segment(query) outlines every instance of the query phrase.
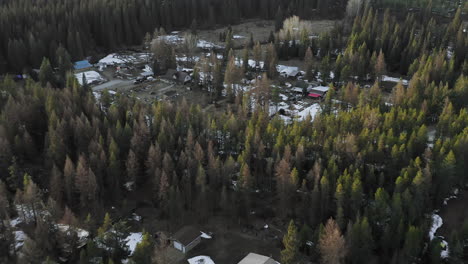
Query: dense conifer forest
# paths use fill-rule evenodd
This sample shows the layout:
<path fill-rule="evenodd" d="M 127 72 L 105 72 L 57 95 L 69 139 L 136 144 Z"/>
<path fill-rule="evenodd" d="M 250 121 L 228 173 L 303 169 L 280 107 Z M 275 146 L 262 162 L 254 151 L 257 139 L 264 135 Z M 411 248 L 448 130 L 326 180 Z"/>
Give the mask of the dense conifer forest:
<path fill-rule="evenodd" d="M 186 224 L 205 223 L 215 216 L 231 226 L 252 224 L 252 212 L 277 219 L 285 235 L 278 240 L 281 245 L 280 263 L 466 263 L 468 254 L 468 219 L 447 238 L 451 255 L 443 257 L 441 239 L 428 236 L 432 223 L 431 213 L 442 205 L 445 198 L 468 185 L 468 35 L 466 31 L 466 7 L 462 6 L 449 18 L 433 14 L 430 7 L 395 15 L 382 0 L 351 11 L 348 1 L 218 0 L 120 0 L 114 1 L 92 0 L 1 0 L 0 5 L 0 72 L 21 73 L 40 68 L 37 81 L 30 79 L 18 82 L 6 73 L 0 83 L 0 263 L 171 263 L 165 258 L 163 240 L 148 231 L 131 254 L 125 242 L 131 230 L 121 213 L 132 202 L 156 209 L 154 217 L 168 222 L 171 230 Z M 242 67 L 238 68 L 227 41 L 224 59 L 198 62 L 197 68 L 210 67 L 213 75 L 212 91 L 216 100 L 227 99 L 230 105 L 222 111 L 210 112 L 186 98 L 181 102 L 156 101 L 149 104 L 118 92 L 112 99 L 106 90 L 98 100 L 88 85 L 81 85 L 71 72 L 72 62 L 97 53 L 141 44 L 147 34 L 163 29 L 205 28 L 238 23 L 245 19 L 262 19 L 280 21 L 277 30 L 291 14 L 304 19 L 339 18 L 333 30 L 314 38 L 274 32 L 270 43 L 261 48 L 259 43 L 245 44 Z M 322 102 L 320 115 L 289 123 L 268 113 L 268 102 L 276 100 L 269 84 L 278 78 L 277 60 L 297 59 L 304 62 L 306 79 L 320 71 L 330 89 Z M 254 84 L 255 92 L 229 92 L 249 70 L 248 59 L 264 58 L 263 77 Z M 382 77 L 387 71 L 408 77 L 408 84 L 396 83 L 385 99 Z M 164 55 L 171 62 L 171 48 L 166 46 L 153 48 L 155 61 L 160 65 Z M 15 242 L 19 226 L 26 237 L 19 251 Z M 84 242 L 76 235 L 85 230 L 89 234 Z M 370 82 L 369 88 L 362 87 L 362 81 Z"/>
<path fill-rule="evenodd" d="M 13 1 L 5 0 L 0 7 L 0 61 L 7 62 L 0 65 L 0 73 L 8 69 L 19 73 L 28 68 L 39 68 L 42 57 L 56 58 L 56 49 L 60 46 L 65 47 L 70 53 L 72 59 L 80 59 L 87 55 L 89 51 L 98 47 L 106 50 L 110 50 L 127 45 L 141 44 L 146 32 L 153 32 L 155 28 L 163 27 L 168 31 L 185 27 L 189 27 L 194 24 L 204 27 L 211 27 L 217 24 L 230 24 L 239 23 L 241 19 L 256 18 L 273 19 L 280 14 L 282 20 L 288 14 L 297 14 L 305 17 L 316 13 L 323 17 L 342 17 L 347 1 L 339 0 L 330 1 L 320 0 L 307 1 L 271 0 L 196 0 L 156 0 L 152 1 L 136 0 L 103 1 L 85 0 L 62 1 L 64 0 L 38 1 L 27 0 Z"/>

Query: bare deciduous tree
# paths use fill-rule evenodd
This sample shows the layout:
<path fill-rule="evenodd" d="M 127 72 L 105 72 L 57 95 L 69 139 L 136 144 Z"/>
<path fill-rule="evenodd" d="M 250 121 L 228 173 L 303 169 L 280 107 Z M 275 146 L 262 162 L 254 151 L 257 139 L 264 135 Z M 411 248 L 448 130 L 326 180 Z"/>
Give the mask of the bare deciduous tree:
<path fill-rule="evenodd" d="M 319 250 L 321 254 L 321 263 L 326 264 L 338 264 L 343 263 L 344 259 L 346 255 L 346 245 L 345 240 L 337 224 L 334 220 L 330 218 L 327 223 L 321 236 L 319 242 Z"/>

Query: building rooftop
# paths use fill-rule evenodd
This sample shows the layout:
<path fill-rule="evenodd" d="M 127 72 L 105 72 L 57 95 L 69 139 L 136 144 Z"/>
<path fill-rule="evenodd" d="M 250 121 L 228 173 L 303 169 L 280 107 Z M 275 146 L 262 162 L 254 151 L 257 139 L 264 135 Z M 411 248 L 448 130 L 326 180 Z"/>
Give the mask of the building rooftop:
<path fill-rule="evenodd" d="M 245 258 L 241 260 L 238 264 L 277 264 L 279 263 L 269 257 L 261 255 L 254 253 L 249 253 Z"/>
<path fill-rule="evenodd" d="M 74 68 L 75 70 L 79 70 L 89 68 L 93 66 L 89 63 L 89 61 L 88 60 L 84 60 L 82 61 L 78 61 L 74 63 Z"/>
<path fill-rule="evenodd" d="M 172 239 L 177 241 L 179 242 L 185 246 L 189 244 L 196 239 L 201 236 L 201 232 L 199 230 L 192 226 L 184 226 L 172 236 Z"/>

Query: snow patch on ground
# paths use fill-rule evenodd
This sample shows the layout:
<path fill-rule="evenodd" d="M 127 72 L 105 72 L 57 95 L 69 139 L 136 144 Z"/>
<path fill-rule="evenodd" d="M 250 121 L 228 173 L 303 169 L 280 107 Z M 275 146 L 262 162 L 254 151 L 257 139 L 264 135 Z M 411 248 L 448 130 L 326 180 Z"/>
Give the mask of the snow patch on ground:
<path fill-rule="evenodd" d="M 432 224 L 429 231 L 429 237 L 431 241 L 435 238 L 435 234 L 439 228 L 443 225 L 443 220 L 438 214 L 434 213 L 432 215 Z M 445 259 L 449 257 L 449 247 L 447 241 L 444 240 L 444 237 L 440 236 L 436 236 L 441 239 L 441 240 L 440 244 L 442 249 L 441 251 L 441 255 L 440 255 L 442 259 Z M 458 189 L 457 192 L 458 194 Z"/>
<path fill-rule="evenodd" d="M 442 240 L 441 245 L 442 249 L 441 254 L 441 258 L 444 259 L 448 258 L 449 256 L 449 250 L 448 243 L 444 240 Z"/>
<path fill-rule="evenodd" d="M 79 239 L 84 239 L 88 237 L 89 236 L 89 232 L 83 229 L 77 228 L 73 228 L 68 225 L 62 224 L 58 224 L 57 226 L 60 231 L 63 232 L 68 232 L 72 230 L 76 231 L 77 235 Z"/>
<path fill-rule="evenodd" d="M 459 191 L 459 189 L 454 189 L 454 190 L 450 196 L 444 199 L 443 204 L 446 205 L 447 205 L 448 201 L 453 200 L 451 199 L 456 199 L 458 195 Z"/>
<path fill-rule="evenodd" d="M 125 188 L 129 191 L 133 191 L 135 183 L 134 181 L 131 181 L 127 182 L 124 184 Z"/>
<path fill-rule="evenodd" d="M 198 40 L 197 47 L 200 48 L 205 49 L 222 48 L 222 46 L 214 44 L 214 43 L 203 40 Z"/>
<path fill-rule="evenodd" d="M 312 119 L 312 121 L 315 117 L 320 111 L 320 105 L 318 104 L 312 104 L 304 109 L 298 113 L 299 118 L 302 122 L 304 120 L 310 115 Z"/>
<path fill-rule="evenodd" d="M 178 56 L 177 58 L 176 56 L 176 61 L 179 62 L 185 62 L 189 61 L 198 62 L 200 59 L 200 57 L 196 56 L 191 57 L 183 56 Z"/>
<path fill-rule="evenodd" d="M 128 246 L 131 253 L 130 254 L 131 256 L 134 252 L 137 244 L 141 242 L 143 238 L 143 234 L 140 232 L 136 233 L 132 233 L 125 239 L 127 240 L 126 245 Z"/>
<path fill-rule="evenodd" d="M 175 34 L 173 35 L 171 35 L 159 36 L 158 39 L 162 40 L 169 44 L 180 44 L 184 42 L 185 40 L 186 39 Z"/>
<path fill-rule="evenodd" d="M 23 222 L 22 219 L 21 219 L 18 217 L 15 218 L 10 221 L 10 225 L 13 227 L 16 227 Z"/>
<path fill-rule="evenodd" d="M 93 94 L 96 100 L 99 101 L 101 97 L 101 93 L 99 92 L 93 92 Z"/>
<path fill-rule="evenodd" d="M 15 249 L 17 250 L 21 248 L 24 244 L 25 239 L 26 241 L 27 236 L 23 231 L 19 230 L 20 231 L 14 231 L 15 241 Z"/>
<path fill-rule="evenodd" d="M 132 216 L 132 220 L 137 221 L 137 222 L 141 221 L 142 217 L 141 216 L 136 214 L 137 213 L 133 213 Z"/>
<path fill-rule="evenodd" d="M 201 237 L 205 239 L 212 239 L 212 237 L 206 233 L 205 233 L 201 231 L 200 230 L 201 234 Z"/>
<path fill-rule="evenodd" d="M 431 227 L 429 231 L 429 236 L 430 240 L 433 240 L 434 238 L 434 236 L 437 230 L 443 225 L 443 221 L 441 217 L 437 214 L 433 213 L 432 216 L 432 223 Z"/>
<path fill-rule="evenodd" d="M 189 264 L 215 264 L 215 262 L 208 256 L 196 256 L 198 257 L 194 257 L 187 260 Z"/>

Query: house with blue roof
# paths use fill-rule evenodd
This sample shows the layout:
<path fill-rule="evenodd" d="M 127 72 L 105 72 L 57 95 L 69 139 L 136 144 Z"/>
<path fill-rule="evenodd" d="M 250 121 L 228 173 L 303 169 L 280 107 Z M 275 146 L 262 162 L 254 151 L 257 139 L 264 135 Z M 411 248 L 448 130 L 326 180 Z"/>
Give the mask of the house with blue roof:
<path fill-rule="evenodd" d="M 80 72 L 88 70 L 91 68 L 92 68 L 92 66 L 89 62 L 88 60 L 81 60 L 83 61 L 78 61 L 74 63 L 74 68 L 75 72 Z"/>

